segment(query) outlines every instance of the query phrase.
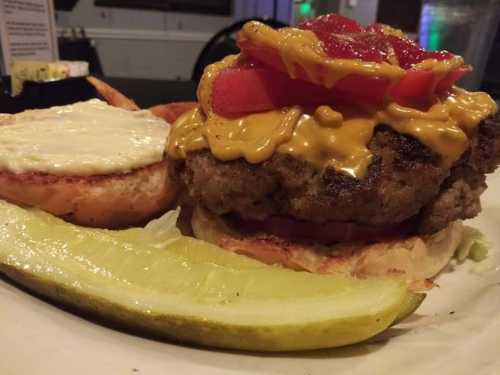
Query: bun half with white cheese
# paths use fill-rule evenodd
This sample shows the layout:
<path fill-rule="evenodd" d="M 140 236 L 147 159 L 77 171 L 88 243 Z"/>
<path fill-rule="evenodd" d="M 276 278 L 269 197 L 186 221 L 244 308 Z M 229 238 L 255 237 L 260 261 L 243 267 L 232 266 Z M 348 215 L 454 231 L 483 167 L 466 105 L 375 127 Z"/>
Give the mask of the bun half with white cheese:
<path fill-rule="evenodd" d="M 167 163 L 164 152 L 171 125 L 147 111 L 131 111 L 114 107 L 96 99 L 71 105 L 38 110 L 31 110 L 13 115 L 0 115 L 0 198 L 22 205 L 37 207 L 78 225 L 106 228 L 120 228 L 142 224 L 171 208 L 178 189 L 167 173 Z"/>

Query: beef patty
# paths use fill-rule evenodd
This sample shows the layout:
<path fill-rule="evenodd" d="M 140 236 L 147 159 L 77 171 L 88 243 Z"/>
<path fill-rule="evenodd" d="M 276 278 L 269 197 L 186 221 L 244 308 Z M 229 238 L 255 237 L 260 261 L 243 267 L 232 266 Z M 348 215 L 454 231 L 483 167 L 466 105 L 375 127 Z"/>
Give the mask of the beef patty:
<path fill-rule="evenodd" d="M 439 156 L 415 139 L 398 133 L 386 126 L 378 126 L 368 146 L 373 155 L 373 160 L 364 178 L 358 180 L 331 168 L 319 170 L 307 162 L 286 154 L 276 153 L 267 161 L 257 164 L 251 164 L 242 159 L 226 162 L 216 160 L 208 150 L 191 153 L 176 166 L 194 204 L 199 204 L 217 214 L 237 213 L 244 219 L 262 220 L 270 216 L 283 215 L 312 222 L 343 221 L 375 225 L 389 225 L 402 222 L 411 218 L 417 221 L 419 233 L 433 233 L 443 228 L 451 221 L 474 217 L 480 210 L 479 197 L 486 187 L 484 174 L 493 172 L 500 162 L 500 112 L 480 124 L 471 138 L 470 147 L 451 168 L 441 167 Z"/>

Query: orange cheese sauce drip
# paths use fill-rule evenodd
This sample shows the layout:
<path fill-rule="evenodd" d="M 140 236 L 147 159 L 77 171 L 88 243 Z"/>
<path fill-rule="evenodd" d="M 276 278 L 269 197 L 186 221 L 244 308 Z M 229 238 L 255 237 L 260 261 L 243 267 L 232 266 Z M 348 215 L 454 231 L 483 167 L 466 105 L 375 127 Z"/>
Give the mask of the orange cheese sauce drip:
<path fill-rule="evenodd" d="M 298 121 L 291 138 L 277 149 L 278 152 L 291 154 L 295 157 L 306 160 L 320 168 L 330 166 L 356 177 L 362 177 L 371 161 L 372 157 L 367 145 L 372 137 L 376 123 L 373 118 L 361 116 L 343 119 L 342 114 L 327 106 L 319 106 L 313 114 L 304 113 Z"/>
<path fill-rule="evenodd" d="M 227 119 L 212 113 L 205 116 L 199 107 L 184 115 L 174 124 L 169 145 L 169 155 L 175 158 L 185 158 L 188 152 L 207 148 L 217 158 L 224 161 L 243 158 L 250 163 L 260 163 L 270 158 L 274 152 L 285 153 L 310 162 L 318 168 L 332 167 L 356 178 L 362 178 L 372 160 L 372 155 L 368 146 L 377 125 L 384 124 L 398 132 L 415 138 L 441 156 L 442 164 L 448 167 L 454 163 L 469 146 L 468 133 L 472 132 L 481 120 L 495 113 L 497 109 L 495 102 L 485 93 L 470 93 L 464 90 L 456 89 L 445 101 L 438 101 L 425 112 L 391 103 L 381 111 L 367 112 L 352 107 L 347 110 L 337 109 L 327 106 L 320 106 L 313 111 L 296 106 L 235 118 Z"/>
<path fill-rule="evenodd" d="M 293 78 L 299 78 L 299 70 L 303 70 L 311 82 L 331 89 L 337 81 L 349 75 L 354 74 L 365 76 L 374 76 L 387 79 L 392 82 L 396 82 L 405 75 L 405 70 L 397 65 L 397 59 L 390 63 L 384 62 L 380 63 L 351 59 L 331 58 L 323 50 L 321 42 L 312 31 L 289 27 L 276 30 L 266 25 L 256 21 L 251 21 L 244 25 L 238 36 L 240 41 L 247 41 L 254 45 L 278 51 L 289 76 Z M 414 66 L 413 70 L 432 70 L 436 75 L 436 79 L 441 78 L 449 72 L 458 67 L 463 65 L 463 59 L 459 56 L 455 56 L 448 60 L 439 61 L 434 59 L 427 59 Z M 397 35 L 402 35 L 401 31 L 387 27 L 387 32 Z"/>
<path fill-rule="evenodd" d="M 305 108 L 297 106 L 253 114 L 237 118 L 225 118 L 212 111 L 212 84 L 218 74 L 236 63 L 238 56 L 233 55 L 207 67 L 197 90 L 200 106 L 181 116 L 172 127 L 167 153 L 174 158 L 185 158 L 189 152 L 207 149 L 219 160 L 226 161 L 243 158 L 250 163 L 259 163 L 271 158 L 275 152 L 289 154 L 312 163 L 319 169 L 331 167 L 357 178 L 362 178 L 373 158 L 368 146 L 377 125 L 387 125 L 397 132 L 413 137 L 441 156 L 442 164 L 447 167 L 452 165 L 469 146 L 468 136 L 481 121 L 497 111 L 496 103 L 485 93 L 473 93 L 457 88 L 444 100 L 436 98 L 434 105 L 424 111 L 391 103 L 379 110 L 368 110 L 352 106 Z M 284 61 L 301 61 L 300 66 L 317 82 L 329 87 L 344 75 L 363 73 L 381 75 L 392 79 L 398 78 L 401 68 L 386 64 L 380 64 L 351 60 L 329 59 L 332 69 L 330 73 L 323 71 L 323 75 L 316 75 L 318 63 L 324 63 L 326 58 L 323 52 L 314 47 L 314 33 L 293 29 L 282 29 L 278 31 L 250 23 L 242 31 L 260 41 L 275 44 L 279 47 Z M 431 69 L 438 74 L 444 74 L 462 61 L 452 59 L 448 61 L 425 60 L 416 68 Z M 295 62 L 288 67 L 290 76 L 294 76 Z"/>
<path fill-rule="evenodd" d="M 350 74 L 360 74 L 366 76 L 376 76 L 396 80 L 402 77 L 405 72 L 402 68 L 386 63 L 380 63 L 368 62 L 359 60 L 332 58 L 328 57 L 322 49 L 320 41 L 312 31 L 293 28 L 284 28 L 277 30 L 259 22 L 251 21 L 244 25 L 238 37 L 242 40 L 248 40 L 254 45 L 266 47 L 278 51 L 289 76 L 294 79 L 299 77 L 298 70 L 302 69 L 313 83 L 329 88 L 333 87 L 338 80 Z"/>

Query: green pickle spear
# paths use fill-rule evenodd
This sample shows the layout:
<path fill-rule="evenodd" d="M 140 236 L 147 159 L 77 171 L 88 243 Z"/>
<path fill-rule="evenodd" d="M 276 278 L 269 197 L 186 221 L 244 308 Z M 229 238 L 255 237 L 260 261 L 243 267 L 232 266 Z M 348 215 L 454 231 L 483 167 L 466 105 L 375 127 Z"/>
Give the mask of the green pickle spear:
<path fill-rule="evenodd" d="M 0 271 L 21 284 L 52 299 L 158 337 L 213 347 L 265 351 L 286 351 L 305 350 L 340 346 L 360 342 L 377 334 L 418 307 L 422 299 L 408 290 L 404 282 L 393 279 L 376 279 L 358 280 L 349 277 L 298 272 L 266 265 L 248 258 L 225 251 L 202 241 L 179 235 L 170 217 L 160 219 L 148 227 L 117 231 L 84 228 L 69 224 L 38 210 L 25 209 L 0 201 Z"/>

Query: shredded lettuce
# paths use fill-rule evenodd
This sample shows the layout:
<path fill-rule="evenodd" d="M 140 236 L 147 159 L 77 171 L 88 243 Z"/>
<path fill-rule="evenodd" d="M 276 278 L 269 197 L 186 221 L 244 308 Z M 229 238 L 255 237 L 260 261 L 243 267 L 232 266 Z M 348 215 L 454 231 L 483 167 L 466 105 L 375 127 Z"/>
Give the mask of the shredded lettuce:
<path fill-rule="evenodd" d="M 159 218 L 151 221 L 146 225 L 143 232 L 149 242 L 153 243 L 156 248 L 163 248 L 179 239 L 183 236 L 177 226 L 177 222 L 180 212 L 180 206 L 177 209 L 169 211 Z M 488 249 L 490 245 L 483 234 L 478 229 L 468 226 L 464 226 L 462 239 L 454 255 L 459 262 L 462 262 L 468 258 L 476 262 L 484 260 L 488 255 Z"/>
<path fill-rule="evenodd" d="M 464 226 L 463 238 L 461 242 L 456 251 L 455 256 L 458 261 L 461 262 L 468 258 L 469 258 L 477 262 L 484 260 L 488 256 L 488 252 L 489 244 L 485 237 L 478 229 L 468 226 Z"/>
<path fill-rule="evenodd" d="M 180 206 L 177 209 L 169 211 L 157 219 L 150 221 L 145 227 L 143 232 L 154 245 L 156 248 L 163 248 L 183 236 L 177 226 L 177 222 L 180 212 Z"/>

